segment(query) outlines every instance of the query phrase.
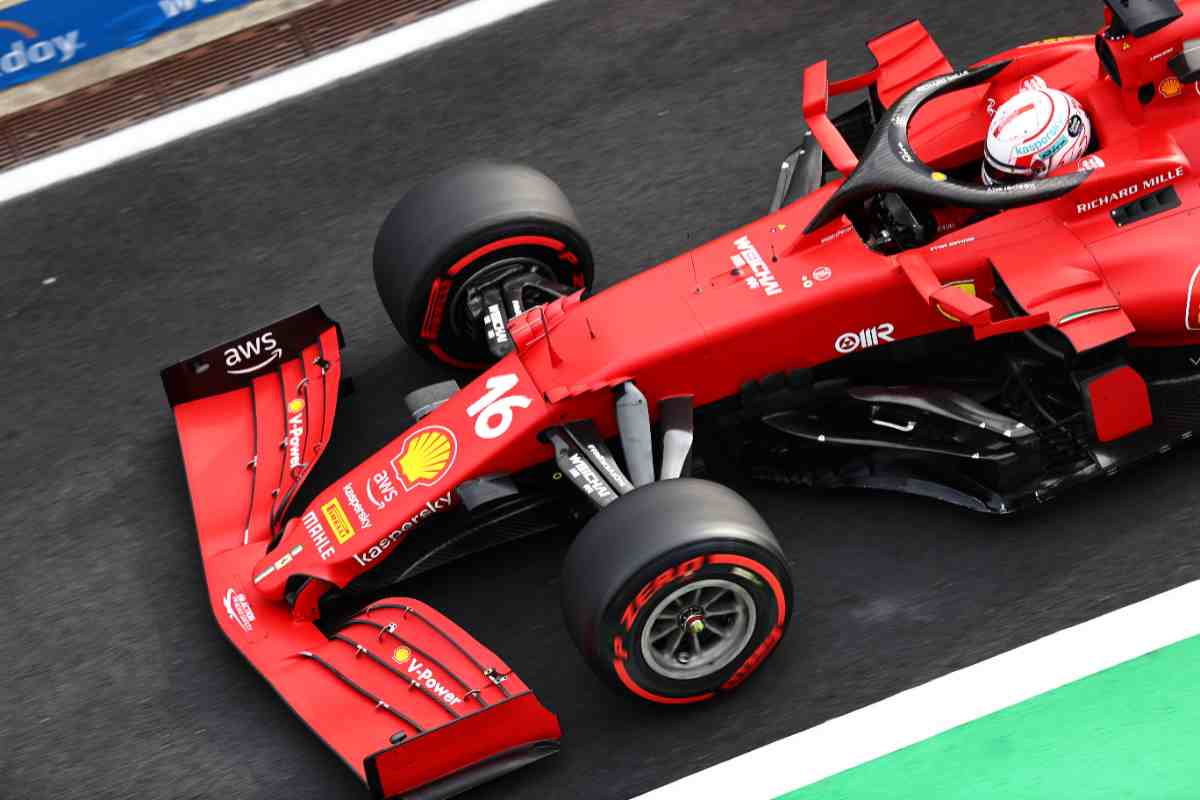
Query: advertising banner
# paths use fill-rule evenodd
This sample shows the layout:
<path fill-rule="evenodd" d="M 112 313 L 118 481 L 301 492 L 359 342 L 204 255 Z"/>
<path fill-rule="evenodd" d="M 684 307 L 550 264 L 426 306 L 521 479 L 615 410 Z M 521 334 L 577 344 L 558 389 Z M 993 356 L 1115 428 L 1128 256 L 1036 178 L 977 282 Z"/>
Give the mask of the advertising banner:
<path fill-rule="evenodd" d="M 161 33 L 178 28 L 247 3 L 252 0 L 26 0 L 0 7 L 0 89 L 33 80 L 116 50 L 136 45 Z"/>

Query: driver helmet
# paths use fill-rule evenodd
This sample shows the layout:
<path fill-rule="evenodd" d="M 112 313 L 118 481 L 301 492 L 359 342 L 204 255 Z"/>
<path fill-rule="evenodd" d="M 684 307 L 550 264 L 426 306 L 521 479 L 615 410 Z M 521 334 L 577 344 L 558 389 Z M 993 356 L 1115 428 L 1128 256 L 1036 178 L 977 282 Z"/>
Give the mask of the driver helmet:
<path fill-rule="evenodd" d="M 988 130 L 985 148 L 982 176 L 983 182 L 989 186 L 1002 185 L 1042 177 L 1065 165 L 1079 160 L 1090 148 L 1092 126 L 1087 113 L 1073 97 L 1065 92 L 1047 87 L 1043 79 L 1035 77 L 1024 81 L 1020 91 L 996 110 Z"/>

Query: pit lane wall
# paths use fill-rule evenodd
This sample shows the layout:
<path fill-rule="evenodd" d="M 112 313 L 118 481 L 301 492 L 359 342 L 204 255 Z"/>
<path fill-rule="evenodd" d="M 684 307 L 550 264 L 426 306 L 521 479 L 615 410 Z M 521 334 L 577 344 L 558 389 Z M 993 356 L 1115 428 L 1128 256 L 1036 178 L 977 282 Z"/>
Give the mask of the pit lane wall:
<path fill-rule="evenodd" d="M 0 90 L 43 77 L 113 51 L 137 45 L 162 33 L 182 27 L 234 8 L 249 4 L 253 0 L 26 0 L 0 7 Z"/>

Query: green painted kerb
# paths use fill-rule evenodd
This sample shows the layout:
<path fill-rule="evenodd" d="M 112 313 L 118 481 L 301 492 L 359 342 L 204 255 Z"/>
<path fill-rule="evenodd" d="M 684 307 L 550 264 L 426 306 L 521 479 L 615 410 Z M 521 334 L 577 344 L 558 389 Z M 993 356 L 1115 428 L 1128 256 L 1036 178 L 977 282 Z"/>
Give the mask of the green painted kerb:
<path fill-rule="evenodd" d="M 1198 636 L 1073 683 L 783 796 L 780 800 L 1095 800 L 1198 800 L 1200 796 L 1200 640 Z"/>

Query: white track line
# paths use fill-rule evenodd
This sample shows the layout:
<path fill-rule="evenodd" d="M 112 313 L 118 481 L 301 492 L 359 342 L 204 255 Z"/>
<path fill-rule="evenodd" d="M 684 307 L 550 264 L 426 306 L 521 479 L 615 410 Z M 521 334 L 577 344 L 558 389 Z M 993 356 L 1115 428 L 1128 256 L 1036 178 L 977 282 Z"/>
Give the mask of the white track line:
<path fill-rule="evenodd" d="M 413 53 L 463 35 L 551 1 L 549 0 L 474 0 L 417 21 L 396 30 L 334 52 L 232 90 L 0 174 L 0 203 L 96 170 L 195 133 L 238 118 Z"/>
<path fill-rule="evenodd" d="M 966 723 L 1177 642 L 1200 635 L 1200 582 L 1194 582 L 1055 634 L 948 675 L 715 766 L 641 796 L 636 800 L 699 800 L 736 797 L 740 800 L 768 800 L 896 751 Z"/>

